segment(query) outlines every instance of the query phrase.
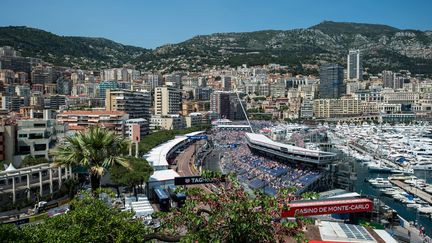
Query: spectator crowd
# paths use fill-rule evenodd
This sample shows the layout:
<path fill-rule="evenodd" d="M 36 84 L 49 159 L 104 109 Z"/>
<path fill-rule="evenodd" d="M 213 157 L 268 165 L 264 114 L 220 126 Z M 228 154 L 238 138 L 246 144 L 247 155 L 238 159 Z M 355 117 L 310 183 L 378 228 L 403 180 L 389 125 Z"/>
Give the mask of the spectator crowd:
<path fill-rule="evenodd" d="M 214 145 L 223 149 L 223 155 L 220 164 L 222 171 L 226 173 L 231 172 L 235 172 L 240 182 L 252 189 L 263 189 L 267 194 L 274 195 L 282 188 L 294 187 L 298 190 L 318 179 L 320 175 L 320 171 L 297 164 L 283 163 L 276 160 L 252 153 L 246 142 L 244 131 L 223 130 L 214 131 L 209 137 Z M 267 127 L 272 124 L 259 124 Z"/>

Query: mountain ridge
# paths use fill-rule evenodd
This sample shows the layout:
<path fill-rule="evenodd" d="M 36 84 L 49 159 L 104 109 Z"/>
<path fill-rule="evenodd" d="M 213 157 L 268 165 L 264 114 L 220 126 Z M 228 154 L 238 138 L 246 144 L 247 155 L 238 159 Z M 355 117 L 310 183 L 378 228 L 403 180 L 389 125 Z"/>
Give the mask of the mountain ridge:
<path fill-rule="evenodd" d="M 415 73 L 421 73 L 432 74 L 432 31 L 410 30 L 403 30 L 388 25 L 344 22 L 325 21 L 307 28 L 302 28 L 287 30 L 264 30 L 248 32 L 235 32 L 215 33 L 207 35 L 198 35 L 184 41 L 174 44 L 168 44 L 152 49 L 121 44 L 103 37 L 87 37 L 61 36 L 42 30 L 26 27 L 0 27 L 0 46 L 9 45 L 20 51 L 25 55 L 42 58 L 57 65 L 74 66 L 85 68 L 105 68 L 119 66 L 126 64 L 132 64 L 143 70 L 168 72 L 178 70 L 200 71 L 207 67 L 216 65 L 221 66 L 226 65 L 235 66 L 243 64 L 254 65 L 277 63 L 288 66 L 293 70 L 298 73 L 311 71 L 304 68 L 305 63 L 316 66 L 326 62 L 346 63 L 346 56 L 349 49 L 361 49 L 364 57 L 364 66 L 372 72 L 377 72 L 383 69 L 397 70 L 402 69 L 408 69 Z"/>

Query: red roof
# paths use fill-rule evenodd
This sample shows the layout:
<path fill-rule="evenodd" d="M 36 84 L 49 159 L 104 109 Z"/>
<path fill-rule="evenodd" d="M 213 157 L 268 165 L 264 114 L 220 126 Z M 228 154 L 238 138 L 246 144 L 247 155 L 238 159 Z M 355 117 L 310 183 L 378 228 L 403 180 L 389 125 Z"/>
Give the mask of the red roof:
<path fill-rule="evenodd" d="M 76 125 L 69 125 L 68 128 L 70 130 L 85 130 L 86 128 L 87 127 Z"/>
<path fill-rule="evenodd" d="M 348 243 L 350 242 L 336 241 L 326 241 L 314 240 L 310 240 L 307 242 L 312 243 Z"/>
<path fill-rule="evenodd" d="M 65 111 L 60 114 L 63 115 L 124 115 L 128 113 L 126 113 L 122 111 L 110 111 L 92 110 L 68 110 L 70 111 Z"/>

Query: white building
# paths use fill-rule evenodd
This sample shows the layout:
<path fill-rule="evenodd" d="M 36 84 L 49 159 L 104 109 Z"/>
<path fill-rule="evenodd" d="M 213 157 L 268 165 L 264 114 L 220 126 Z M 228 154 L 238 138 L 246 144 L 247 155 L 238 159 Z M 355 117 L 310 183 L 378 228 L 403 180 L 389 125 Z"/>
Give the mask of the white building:
<path fill-rule="evenodd" d="M 50 160 L 49 154 L 49 150 L 53 148 L 59 136 L 64 136 L 65 129 L 65 125 L 56 125 L 55 120 L 31 119 L 29 120 L 18 120 L 17 141 L 17 148 L 20 159 L 17 160 L 23 159 L 27 155 L 31 155 L 37 157 L 43 157 Z"/>
<path fill-rule="evenodd" d="M 181 91 L 175 88 L 166 86 L 161 86 L 163 87 L 156 87 L 154 93 L 154 114 L 157 115 L 164 115 L 179 114 L 181 111 Z"/>
<path fill-rule="evenodd" d="M 361 55 L 360 50 L 350 50 L 347 59 L 347 79 L 350 80 L 362 80 L 362 72 Z"/>
<path fill-rule="evenodd" d="M 203 120 L 204 118 L 202 114 L 198 112 L 193 112 L 195 113 L 190 113 L 189 115 L 184 117 L 185 121 L 186 128 L 187 127 L 192 127 L 197 126 L 203 124 Z"/>
<path fill-rule="evenodd" d="M 164 116 L 156 115 L 152 115 L 150 122 L 150 129 L 153 130 L 157 129 L 170 130 L 181 129 L 185 127 L 185 118 L 179 115 L 168 115 Z"/>

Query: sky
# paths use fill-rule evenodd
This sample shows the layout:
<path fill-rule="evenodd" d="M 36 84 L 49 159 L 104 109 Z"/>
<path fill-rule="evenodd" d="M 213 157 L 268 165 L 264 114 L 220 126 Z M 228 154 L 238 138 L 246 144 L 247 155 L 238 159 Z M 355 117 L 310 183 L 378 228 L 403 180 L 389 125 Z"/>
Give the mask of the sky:
<path fill-rule="evenodd" d="M 194 36 L 222 32 L 244 32 L 269 29 L 284 30 L 309 27 L 326 20 L 345 22 L 355 22 L 384 24 L 403 29 L 432 30 L 432 0 L 295 0 L 192 0 L 68 0 L 1 0 L 0 26 L 27 26 L 42 29 L 60 35 L 71 36 L 102 37 L 110 39 L 120 43 L 148 48 L 155 48 L 165 44 L 182 42 Z"/>

